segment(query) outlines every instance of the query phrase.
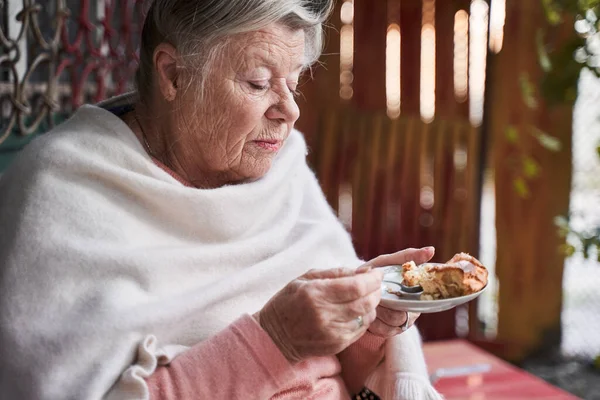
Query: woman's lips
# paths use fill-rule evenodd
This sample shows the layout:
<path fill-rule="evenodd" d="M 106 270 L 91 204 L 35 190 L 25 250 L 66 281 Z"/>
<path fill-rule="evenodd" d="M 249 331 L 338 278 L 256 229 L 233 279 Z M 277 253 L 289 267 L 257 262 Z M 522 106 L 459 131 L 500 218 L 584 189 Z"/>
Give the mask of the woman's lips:
<path fill-rule="evenodd" d="M 279 150 L 281 146 L 281 141 L 277 140 L 255 140 L 254 143 L 259 147 L 269 151 L 274 151 L 274 152 Z"/>

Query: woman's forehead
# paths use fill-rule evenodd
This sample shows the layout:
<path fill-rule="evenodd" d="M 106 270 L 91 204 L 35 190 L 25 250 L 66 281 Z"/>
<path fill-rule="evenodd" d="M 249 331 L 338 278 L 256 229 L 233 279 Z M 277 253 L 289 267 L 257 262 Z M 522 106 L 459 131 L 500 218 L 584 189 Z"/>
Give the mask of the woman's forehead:
<path fill-rule="evenodd" d="M 246 67 L 251 68 L 263 66 L 271 68 L 284 69 L 292 71 L 302 68 L 305 62 L 305 36 L 302 30 L 292 31 L 283 27 L 274 26 L 257 31 L 237 35 L 231 39 L 228 47 L 233 51 L 227 52 L 233 59 L 231 60 L 236 67 Z"/>

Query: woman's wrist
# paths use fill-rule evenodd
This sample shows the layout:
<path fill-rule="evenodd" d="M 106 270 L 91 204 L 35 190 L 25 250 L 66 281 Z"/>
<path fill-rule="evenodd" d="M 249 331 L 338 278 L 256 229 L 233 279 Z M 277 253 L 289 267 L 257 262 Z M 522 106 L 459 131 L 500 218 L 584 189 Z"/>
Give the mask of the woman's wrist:
<path fill-rule="evenodd" d="M 301 360 L 300 356 L 292 347 L 287 345 L 287 341 L 283 338 L 281 334 L 277 328 L 276 324 L 271 321 L 268 317 L 266 318 L 262 315 L 261 310 L 252 315 L 254 319 L 258 324 L 269 336 L 273 342 L 284 356 L 290 363 L 295 363 Z"/>

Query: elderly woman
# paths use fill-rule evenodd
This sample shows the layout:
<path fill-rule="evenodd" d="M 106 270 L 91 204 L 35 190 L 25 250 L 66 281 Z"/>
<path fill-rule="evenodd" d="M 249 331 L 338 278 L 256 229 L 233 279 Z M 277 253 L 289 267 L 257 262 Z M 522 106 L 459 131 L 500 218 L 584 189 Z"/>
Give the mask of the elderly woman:
<path fill-rule="evenodd" d="M 417 316 L 380 307 L 381 266 L 409 261 L 424 262 L 433 256 L 433 249 L 406 250 L 362 263 L 356 256 L 349 237 L 328 206 L 305 159 L 307 149 L 302 137 L 293 127 L 300 114 L 293 98 L 301 75 L 319 56 L 322 40 L 322 24 L 332 7 L 331 0 L 155 0 L 144 23 L 137 91 L 96 106 L 83 106 L 71 119 L 30 145 L 2 178 L 0 186 L 0 359 L 0 397 L 8 399 L 348 399 L 369 388 L 384 399 L 435 399 L 440 397 L 428 383 L 418 332 L 409 328 Z"/>

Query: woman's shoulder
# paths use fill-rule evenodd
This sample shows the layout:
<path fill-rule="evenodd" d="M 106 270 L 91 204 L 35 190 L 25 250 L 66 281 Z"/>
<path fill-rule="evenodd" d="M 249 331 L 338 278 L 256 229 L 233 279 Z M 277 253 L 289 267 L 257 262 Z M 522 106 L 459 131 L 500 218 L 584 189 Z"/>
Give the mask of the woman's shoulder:
<path fill-rule="evenodd" d="M 6 174 L 10 174 L 17 170 L 21 173 L 33 172 L 59 166 L 66 166 L 76 164 L 83 161 L 96 159 L 108 162 L 112 159 L 123 159 L 126 153 L 137 154 L 142 152 L 141 146 L 126 124 L 119 118 L 107 110 L 93 105 L 85 105 L 80 108 L 67 120 L 33 140 L 18 155 L 6 172 Z"/>

